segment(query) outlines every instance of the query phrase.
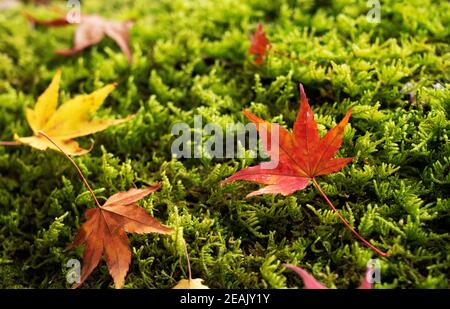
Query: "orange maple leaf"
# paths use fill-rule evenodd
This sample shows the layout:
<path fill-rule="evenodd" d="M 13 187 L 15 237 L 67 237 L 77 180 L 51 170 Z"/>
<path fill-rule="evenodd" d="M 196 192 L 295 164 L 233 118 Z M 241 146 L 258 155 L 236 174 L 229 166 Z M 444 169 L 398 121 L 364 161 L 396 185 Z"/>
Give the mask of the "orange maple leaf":
<path fill-rule="evenodd" d="M 71 157 L 50 137 L 46 133 L 41 131 L 39 134 L 55 146 L 73 165 L 77 170 L 85 185 L 89 191 L 97 207 L 86 211 L 85 214 L 87 220 L 80 228 L 73 242 L 68 248 L 73 248 L 81 245 L 85 246 L 83 257 L 83 263 L 79 281 L 73 288 L 79 287 L 88 277 L 97 266 L 102 256 L 105 258 L 110 274 L 113 278 L 116 288 L 122 288 L 131 260 L 131 252 L 129 246 L 129 240 L 126 233 L 137 233 L 141 234 L 148 233 L 171 234 L 174 230 L 162 224 L 156 219 L 150 215 L 142 208 L 135 203 L 160 188 L 160 183 L 143 189 L 131 189 L 126 192 L 120 192 L 109 197 L 103 205 L 100 205 L 94 193 L 80 169 Z"/>
<path fill-rule="evenodd" d="M 135 203 L 149 194 L 159 189 L 160 185 L 158 184 L 144 189 L 131 189 L 126 192 L 121 192 L 111 196 L 103 205 L 86 211 L 85 215 L 87 220 L 80 228 L 78 233 L 69 248 L 73 248 L 81 245 L 85 245 L 83 256 L 83 264 L 80 281 L 77 286 L 81 285 L 97 266 L 102 256 L 104 256 L 110 273 L 114 280 L 116 289 L 122 287 L 126 275 L 128 271 L 131 260 L 131 252 L 129 246 L 129 240 L 126 233 L 153 233 L 168 234 L 172 233 L 172 229 L 162 224 Z"/>

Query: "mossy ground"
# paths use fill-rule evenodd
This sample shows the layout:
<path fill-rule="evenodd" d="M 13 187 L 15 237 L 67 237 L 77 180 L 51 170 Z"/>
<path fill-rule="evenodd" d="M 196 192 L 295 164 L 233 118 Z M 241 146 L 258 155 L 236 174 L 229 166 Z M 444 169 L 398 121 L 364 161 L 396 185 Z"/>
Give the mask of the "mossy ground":
<path fill-rule="evenodd" d="M 163 188 L 140 204 L 163 222 L 178 229 L 175 236 L 131 235 L 133 257 L 125 288 L 169 288 L 186 275 L 180 237 L 187 241 L 194 276 L 203 278 L 211 288 L 264 288 L 301 287 L 302 283 L 293 273 L 283 270 L 281 263 L 287 262 L 305 267 L 329 287 L 356 287 L 364 271 L 367 261 L 377 256 L 353 237 L 311 186 L 289 197 L 267 196 L 245 199 L 245 195 L 259 186 L 241 182 L 222 187 L 219 182 L 244 166 L 255 164 L 256 159 L 171 159 L 171 125 L 180 121 L 193 124 L 194 115 L 203 115 L 203 121 L 221 124 L 244 120 L 240 110 L 247 107 L 260 117 L 292 127 L 298 108 L 298 83 L 303 82 L 322 134 L 339 120 L 350 106 L 354 109 L 339 156 L 354 157 L 354 161 L 338 173 L 318 179 L 328 196 L 361 234 L 392 254 L 390 258 L 381 258 L 381 288 L 448 288 L 450 273 L 450 142 L 450 93 L 449 80 L 450 50 L 450 4 L 446 1 L 417 0 L 409 1 L 386 0 L 381 3 L 381 24 L 366 21 L 366 1 L 342 0 L 331 1 L 291 0 L 276 1 L 204 0 L 82 1 L 82 11 L 121 20 L 132 18 L 137 22 L 131 32 L 134 63 L 130 66 L 113 41 L 107 40 L 76 57 L 64 58 L 53 54 L 53 49 L 71 47 L 74 28 L 32 28 L 20 13 L 24 9 L 43 18 L 50 17 L 46 8 L 27 7 L 0 12 L 0 140 L 11 140 L 14 133 L 24 136 L 31 133 L 24 116 L 24 107 L 33 105 L 38 95 L 46 88 L 57 68 L 62 68 L 62 99 L 92 91 L 109 82 L 117 82 L 119 86 L 107 100 L 99 116 L 119 117 L 137 113 L 135 121 L 94 134 L 95 147 L 90 154 L 76 159 L 101 200 L 113 193 L 162 180 Z M 66 288 L 66 262 L 72 258 L 81 259 L 81 250 L 66 251 L 83 219 L 83 212 L 94 204 L 70 163 L 55 151 L 41 152 L 23 147 L 0 147 L 0 288 Z M 247 52 L 250 35 L 259 21 L 263 22 L 274 49 L 291 55 L 287 57 L 272 54 L 263 66 L 255 66 Z M 83 287 L 112 287 L 112 281 L 103 261 Z M 82 138 L 82 145 L 89 145 L 89 138 Z"/>

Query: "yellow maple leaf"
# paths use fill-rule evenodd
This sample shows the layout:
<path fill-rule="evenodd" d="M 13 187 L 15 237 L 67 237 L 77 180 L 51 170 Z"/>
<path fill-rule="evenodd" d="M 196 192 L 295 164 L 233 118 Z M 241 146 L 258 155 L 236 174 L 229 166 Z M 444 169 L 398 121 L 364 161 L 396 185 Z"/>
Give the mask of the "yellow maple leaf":
<path fill-rule="evenodd" d="M 103 130 L 113 125 L 117 125 L 130 120 L 135 116 L 130 116 L 123 119 L 99 119 L 92 120 L 92 117 L 102 104 L 106 98 L 115 88 L 115 84 L 109 84 L 89 94 L 76 96 L 76 97 L 67 101 L 57 108 L 59 87 L 62 72 L 58 70 L 49 86 L 41 95 L 38 99 L 34 109 L 26 108 L 26 117 L 29 124 L 33 131 L 34 136 L 26 137 L 20 137 L 15 134 L 15 139 L 20 143 L 42 150 L 50 149 L 59 150 L 51 143 L 39 134 L 40 130 L 44 132 L 54 140 L 67 153 L 71 155 L 82 155 L 87 153 L 91 150 L 81 148 L 74 138 L 89 135 Z"/>
<path fill-rule="evenodd" d="M 183 279 L 178 282 L 178 284 L 172 289 L 209 289 L 209 287 L 205 285 L 202 284 L 203 280 L 204 279 L 197 278 L 199 279 Z"/>

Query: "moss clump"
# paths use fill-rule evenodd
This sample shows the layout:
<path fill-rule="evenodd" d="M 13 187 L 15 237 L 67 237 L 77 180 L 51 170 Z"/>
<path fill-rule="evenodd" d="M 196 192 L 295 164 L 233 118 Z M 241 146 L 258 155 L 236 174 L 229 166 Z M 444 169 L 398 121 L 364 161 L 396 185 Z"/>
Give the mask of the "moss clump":
<path fill-rule="evenodd" d="M 350 106 L 354 111 L 339 155 L 343 157 L 354 157 L 354 161 L 339 173 L 321 178 L 321 185 L 345 217 L 367 238 L 374 240 L 381 248 L 390 248 L 394 256 L 381 259 L 382 288 L 448 288 L 450 273 L 450 175 L 450 98 L 449 75 L 450 4 L 445 1 L 382 1 L 381 23 L 373 24 L 366 21 L 367 8 L 364 1 L 321 1 L 287 0 L 271 1 L 207 0 L 121 1 L 83 1 L 83 13 L 100 12 L 109 18 L 137 20 L 132 32 L 134 62 L 131 66 L 112 41 L 106 40 L 77 57 L 63 58 L 53 54 L 52 50 L 71 46 L 73 28 L 31 28 L 18 9 L 0 12 L 0 140 L 10 140 L 15 132 L 23 136 L 31 132 L 23 112 L 47 86 L 57 67 L 63 70 L 62 90 L 64 100 L 78 93 L 90 92 L 109 82 L 118 82 L 118 89 L 112 93 L 101 113 L 121 116 L 138 113 L 134 121 L 95 135 L 96 145 L 92 153 L 76 159 L 100 197 L 159 180 L 163 180 L 163 188 L 140 204 L 162 221 L 180 230 L 173 238 L 154 235 L 132 235 L 133 260 L 125 286 L 131 288 L 167 288 L 186 275 L 180 257 L 179 239 L 183 235 L 189 247 L 194 276 L 204 278 L 207 285 L 213 288 L 293 287 L 302 285 L 294 274 L 282 270 L 280 262 L 302 265 L 327 286 L 357 286 L 367 262 L 375 254 L 354 239 L 312 187 L 286 198 L 265 196 L 249 199 L 243 198 L 256 185 L 241 183 L 220 187 L 218 183 L 241 167 L 257 163 L 252 159 L 171 159 L 171 125 L 179 121 L 193 124 L 193 115 L 202 114 L 204 122 L 224 123 L 244 120 L 240 112 L 245 107 L 262 117 L 292 127 L 298 107 L 297 83 L 304 84 L 322 133 L 335 124 Z M 26 147 L 0 147 L 0 287 L 69 287 L 65 279 L 67 260 L 81 257 L 81 251 L 65 251 L 83 219 L 82 214 L 93 203 L 69 162 L 55 152 L 39 152 Z M 249 35 L 259 20 L 263 22 L 273 47 L 284 53 L 270 55 L 263 66 L 255 66 L 247 53 Z M 104 263 L 87 280 L 86 287 L 109 287 L 112 283 Z M 46 18 L 46 8 L 25 7 L 36 15 Z"/>

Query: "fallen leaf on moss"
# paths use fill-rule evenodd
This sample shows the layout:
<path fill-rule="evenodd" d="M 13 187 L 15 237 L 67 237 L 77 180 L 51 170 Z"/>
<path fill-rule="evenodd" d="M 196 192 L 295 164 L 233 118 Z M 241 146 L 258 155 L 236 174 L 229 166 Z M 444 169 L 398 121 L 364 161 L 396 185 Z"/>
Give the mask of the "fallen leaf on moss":
<path fill-rule="evenodd" d="M 297 273 L 299 277 L 303 280 L 305 290 L 306 289 L 328 289 L 327 287 L 318 281 L 310 274 L 307 271 L 300 267 L 293 265 L 289 264 L 285 264 L 284 267 Z M 373 288 L 373 284 L 369 282 L 367 278 L 370 271 L 369 267 L 366 273 L 366 274 L 362 280 L 358 289 L 371 289 Z"/>
<path fill-rule="evenodd" d="M 110 273 L 113 278 L 116 288 L 121 288 L 124 282 L 125 277 L 128 271 L 131 260 L 131 252 L 129 246 L 129 240 L 126 233 L 153 233 L 168 234 L 172 233 L 172 229 L 162 224 L 135 203 L 149 194 L 160 188 L 160 184 L 144 189 L 132 189 L 126 192 L 120 192 L 110 197 L 103 206 L 87 210 L 85 214 L 87 221 L 81 226 L 79 231 L 70 247 L 71 248 L 84 245 L 83 262 L 80 281 L 75 287 L 80 286 L 97 266 L 102 256 L 104 256 Z"/>
<path fill-rule="evenodd" d="M 209 289 L 209 287 L 208 287 L 202 283 L 204 280 L 199 278 L 197 279 L 183 279 L 178 282 L 178 284 L 172 289 Z"/>
<path fill-rule="evenodd" d="M 353 158 L 343 158 L 333 159 L 341 144 L 345 128 L 351 113 L 351 109 L 337 126 L 328 131 L 324 137 L 320 138 L 314 116 L 308 102 L 302 85 L 300 85 L 301 102 L 299 111 L 292 133 L 276 124 L 271 124 L 259 118 L 247 110 L 243 111 L 244 115 L 256 125 L 257 129 L 260 133 L 263 126 L 267 129 L 267 141 L 264 147 L 272 158 L 276 151 L 279 158 L 278 167 L 271 169 L 266 167 L 266 163 L 243 169 L 222 182 L 227 183 L 239 180 L 253 181 L 268 186 L 248 194 L 247 197 L 264 194 L 281 194 L 285 196 L 291 195 L 296 191 L 304 189 L 316 176 L 331 174 L 343 168 Z M 272 145 L 271 134 L 274 127 L 279 133 L 279 145 Z"/>
<path fill-rule="evenodd" d="M 58 70 L 49 86 L 45 91 L 38 99 L 34 109 L 26 108 L 26 118 L 35 135 L 30 137 L 20 137 L 16 135 L 15 139 L 19 142 L 44 151 L 48 148 L 57 149 L 55 146 L 42 136 L 39 135 L 40 130 L 44 132 L 57 142 L 64 151 L 71 155 L 82 155 L 87 153 L 91 150 L 81 148 L 73 138 L 89 135 L 104 130 L 110 126 L 120 124 L 133 119 L 133 115 L 123 119 L 101 119 L 91 120 L 92 117 L 102 104 L 111 91 L 115 90 L 115 85 L 111 84 L 107 85 L 102 88 L 87 95 L 80 95 L 64 103 L 57 109 L 59 86 L 62 72 Z"/>
<path fill-rule="evenodd" d="M 266 186 L 247 195 L 247 197 L 265 194 L 280 194 L 284 196 L 288 196 L 299 190 L 303 190 L 311 182 L 344 224 L 352 233 L 366 245 L 382 256 L 390 255 L 381 251 L 357 233 L 355 229 L 346 221 L 324 193 L 314 177 L 325 175 L 337 172 L 350 162 L 353 158 L 334 158 L 341 145 L 346 126 L 351 114 L 351 108 L 346 114 L 339 124 L 328 131 L 324 136 L 320 138 L 316 122 L 302 85 L 300 83 L 300 110 L 297 116 L 292 133 L 276 124 L 269 123 L 259 118 L 247 110 L 243 111 L 244 115 L 255 124 L 259 133 L 263 132 L 266 137 L 262 139 L 264 148 L 271 158 L 278 158 L 275 168 L 271 165 L 275 162 L 264 162 L 259 165 L 245 168 L 224 180 L 222 184 L 233 182 L 239 180 L 252 181 Z M 272 142 L 272 131 L 277 132 L 276 139 Z"/>
<path fill-rule="evenodd" d="M 109 197 L 103 205 L 100 204 L 88 182 L 81 170 L 73 159 L 59 146 L 57 142 L 44 132 L 40 131 L 39 136 L 45 138 L 67 158 L 76 169 L 93 199 L 97 207 L 86 211 L 85 214 L 87 220 L 80 228 L 73 242 L 68 248 L 74 248 L 84 244 L 83 263 L 79 280 L 73 288 L 76 288 L 80 286 L 97 266 L 102 256 L 104 255 L 110 274 L 113 278 L 116 288 L 122 288 L 131 260 L 131 252 L 129 246 L 129 240 L 126 233 L 136 233 L 143 234 L 150 233 L 171 234 L 174 230 L 161 223 L 135 203 L 161 187 L 160 183 L 143 189 L 131 189 L 126 192 L 120 192 Z"/>
<path fill-rule="evenodd" d="M 249 49 L 249 52 L 255 56 L 255 58 L 254 62 L 259 65 L 261 65 L 262 64 L 267 52 L 271 47 L 270 43 L 263 29 L 263 27 L 262 23 L 258 23 L 256 31 L 251 37 L 251 45 Z"/>
<path fill-rule="evenodd" d="M 107 36 L 114 40 L 128 59 L 129 63 L 132 63 L 132 55 L 130 47 L 130 42 L 129 31 L 133 24 L 133 21 L 123 21 L 123 22 L 108 20 L 98 15 L 80 15 L 80 22 L 75 32 L 73 48 L 64 50 L 55 50 L 56 54 L 68 56 L 76 54 L 89 47 L 98 44 L 106 36 Z M 68 22 L 66 17 L 62 17 L 50 20 L 41 20 L 36 18 L 29 14 L 24 13 L 28 20 L 35 24 L 51 27 L 71 25 L 72 24 Z"/>

